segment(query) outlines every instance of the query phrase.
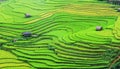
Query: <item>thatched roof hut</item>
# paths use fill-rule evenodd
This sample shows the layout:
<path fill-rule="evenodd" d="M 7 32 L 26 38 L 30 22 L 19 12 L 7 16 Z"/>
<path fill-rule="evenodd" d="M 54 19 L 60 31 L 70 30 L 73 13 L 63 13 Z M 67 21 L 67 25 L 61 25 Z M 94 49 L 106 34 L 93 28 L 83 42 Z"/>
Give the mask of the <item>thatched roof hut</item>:
<path fill-rule="evenodd" d="M 100 31 L 104 28 L 102 26 L 96 26 L 96 31 Z"/>

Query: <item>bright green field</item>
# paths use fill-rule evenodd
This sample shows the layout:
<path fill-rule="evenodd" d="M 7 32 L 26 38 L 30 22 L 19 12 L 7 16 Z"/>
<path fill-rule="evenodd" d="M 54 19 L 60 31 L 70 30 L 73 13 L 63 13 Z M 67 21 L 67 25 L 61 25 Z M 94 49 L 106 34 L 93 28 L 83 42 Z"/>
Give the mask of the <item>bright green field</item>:
<path fill-rule="evenodd" d="M 120 66 L 120 60 L 119 62 L 120 56 L 120 12 L 116 12 L 115 8 L 111 8 L 113 5 L 95 0 L 8 0 L 4 1 L 0 1 L 0 43 L 4 43 L 3 44 L 0 48 L 0 69 L 33 69 L 54 68 L 71 68 L 76 69 L 74 68 L 83 69 L 118 69 Z M 23 38 L 21 35 L 21 33 L 28 31 L 38 35 L 37 37 Z M 102 26 L 104 30 L 100 31 L 96 31 L 96 26 Z M 29 13 L 33 16 L 30 18 L 25 18 L 24 15 L 25 13 Z M 15 39 L 18 41 L 14 42 L 11 41 Z M 120 6 L 115 6 L 118 7 Z"/>

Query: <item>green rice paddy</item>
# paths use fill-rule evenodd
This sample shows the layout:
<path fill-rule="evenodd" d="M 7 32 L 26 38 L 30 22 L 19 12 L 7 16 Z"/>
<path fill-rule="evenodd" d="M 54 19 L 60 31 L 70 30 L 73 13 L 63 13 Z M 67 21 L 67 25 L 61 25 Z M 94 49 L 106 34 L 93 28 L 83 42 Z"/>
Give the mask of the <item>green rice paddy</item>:
<path fill-rule="evenodd" d="M 4 1 L 0 1 L 0 43 L 1 44 L 0 49 L 0 69 L 33 69 L 54 68 L 71 68 L 76 69 L 74 68 L 83 69 L 119 69 L 120 65 L 120 12 L 116 12 L 115 8 L 111 8 L 112 4 L 109 4 L 105 2 L 101 2 L 96 0 L 8 0 Z M 27 31 L 37 35 L 37 37 L 23 38 L 20 34 Z M 102 26 L 104 30 L 100 31 L 96 31 L 96 26 Z M 29 18 L 25 18 L 24 15 L 25 13 L 29 13 L 32 17 Z M 16 39 L 15 43 L 13 40 Z"/>

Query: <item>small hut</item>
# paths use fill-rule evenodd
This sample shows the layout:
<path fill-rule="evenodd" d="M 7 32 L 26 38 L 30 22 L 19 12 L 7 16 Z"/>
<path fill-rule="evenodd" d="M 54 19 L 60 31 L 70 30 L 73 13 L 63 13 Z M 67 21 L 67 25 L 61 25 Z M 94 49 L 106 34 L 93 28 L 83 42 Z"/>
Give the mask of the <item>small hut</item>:
<path fill-rule="evenodd" d="M 28 13 L 23 14 L 25 15 L 25 18 L 30 18 L 32 16 Z"/>
<path fill-rule="evenodd" d="M 96 31 L 100 31 L 104 28 L 102 26 L 96 26 Z"/>
<path fill-rule="evenodd" d="M 31 37 L 32 35 L 32 33 L 30 32 L 23 32 L 22 35 L 24 37 Z"/>

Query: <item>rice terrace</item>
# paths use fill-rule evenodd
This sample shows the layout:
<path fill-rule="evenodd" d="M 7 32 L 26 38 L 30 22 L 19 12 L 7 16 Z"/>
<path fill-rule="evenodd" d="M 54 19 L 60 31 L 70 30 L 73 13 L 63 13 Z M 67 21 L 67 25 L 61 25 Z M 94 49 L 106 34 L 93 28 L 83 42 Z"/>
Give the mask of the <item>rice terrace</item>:
<path fill-rule="evenodd" d="M 112 69 L 120 69 L 120 1 L 118 0 L 0 0 L 0 69 L 60 69 Z"/>

